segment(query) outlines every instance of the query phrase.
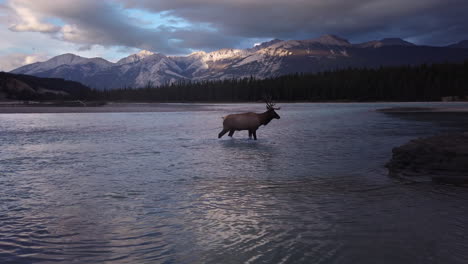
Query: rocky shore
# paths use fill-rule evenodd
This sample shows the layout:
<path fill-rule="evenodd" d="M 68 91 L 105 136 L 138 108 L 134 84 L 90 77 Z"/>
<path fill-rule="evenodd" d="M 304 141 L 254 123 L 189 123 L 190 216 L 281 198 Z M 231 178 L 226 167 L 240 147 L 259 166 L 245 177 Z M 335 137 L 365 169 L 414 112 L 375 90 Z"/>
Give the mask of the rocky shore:
<path fill-rule="evenodd" d="M 431 180 L 438 183 L 444 183 L 462 185 L 468 185 L 468 132 L 460 133 L 440 135 L 412 140 L 408 143 L 393 149 L 393 155 L 391 160 L 386 166 L 389 170 L 389 175 L 417 181 L 423 180 Z"/>

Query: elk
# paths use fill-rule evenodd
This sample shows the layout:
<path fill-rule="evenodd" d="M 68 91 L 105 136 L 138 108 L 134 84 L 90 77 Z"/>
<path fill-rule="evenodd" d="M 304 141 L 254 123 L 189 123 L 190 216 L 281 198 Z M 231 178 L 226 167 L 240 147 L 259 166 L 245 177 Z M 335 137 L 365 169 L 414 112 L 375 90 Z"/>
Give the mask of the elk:
<path fill-rule="evenodd" d="M 271 102 L 271 99 L 265 99 L 266 107 L 267 111 L 263 113 L 256 113 L 250 112 L 238 114 L 231 114 L 224 117 L 223 126 L 223 130 L 219 133 L 218 138 L 221 138 L 225 133 L 229 132 L 228 136 L 232 137 L 235 131 L 248 130 L 249 134 L 249 140 L 253 135 L 254 140 L 257 140 L 256 130 L 262 125 L 266 126 L 272 119 L 280 119 L 280 117 L 275 111 L 281 108 L 274 108 L 275 104 Z"/>

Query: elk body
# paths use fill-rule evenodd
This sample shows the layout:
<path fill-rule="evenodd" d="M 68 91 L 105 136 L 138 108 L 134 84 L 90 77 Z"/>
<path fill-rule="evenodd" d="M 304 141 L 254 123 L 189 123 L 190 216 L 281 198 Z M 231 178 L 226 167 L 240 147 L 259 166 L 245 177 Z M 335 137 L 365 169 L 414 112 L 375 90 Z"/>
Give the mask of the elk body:
<path fill-rule="evenodd" d="M 273 103 L 266 101 L 266 105 L 267 111 L 263 113 L 252 113 L 252 112 L 237 114 L 233 114 L 223 117 L 223 130 L 219 133 L 218 138 L 220 138 L 229 131 L 229 136 L 232 137 L 235 131 L 248 130 L 250 139 L 253 135 L 254 140 L 257 140 L 256 130 L 262 125 L 266 125 L 273 119 L 280 119 L 280 117 L 275 111 L 281 108 L 275 108 Z"/>

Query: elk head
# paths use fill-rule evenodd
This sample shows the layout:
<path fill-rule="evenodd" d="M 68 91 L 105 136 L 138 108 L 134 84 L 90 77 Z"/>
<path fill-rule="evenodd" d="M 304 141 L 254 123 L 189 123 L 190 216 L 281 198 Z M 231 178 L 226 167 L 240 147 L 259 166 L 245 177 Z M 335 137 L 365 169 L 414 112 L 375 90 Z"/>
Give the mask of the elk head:
<path fill-rule="evenodd" d="M 264 100 L 266 104 L 267 113 L 273 118 L 278 119 L 280 119 L 280 116 L 274 111 L 276 110 L 280 110 L 280 107 L 275 107 L 275 103 L 272 103 L 271 96 L 269 97 L 264 97 Z"/>

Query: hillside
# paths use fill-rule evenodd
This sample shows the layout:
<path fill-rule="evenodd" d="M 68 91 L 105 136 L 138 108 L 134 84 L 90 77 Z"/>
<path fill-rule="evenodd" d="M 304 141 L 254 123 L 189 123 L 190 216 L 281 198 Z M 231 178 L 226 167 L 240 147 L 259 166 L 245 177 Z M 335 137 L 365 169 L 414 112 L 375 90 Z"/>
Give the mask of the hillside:
<path fill-rule="evenodd" d="M 11 100 L 71 100 L 82 99 L 90 97 L 92 93 L 91 89 L 78 82 L 55 78 L 41 78 L 33 76 L 0 72 L 0 101 Z"/>

